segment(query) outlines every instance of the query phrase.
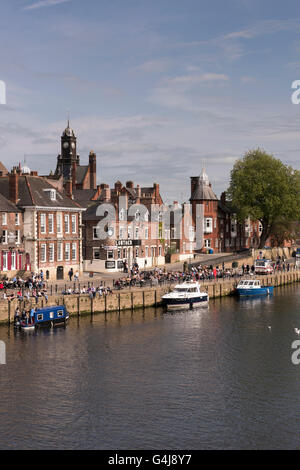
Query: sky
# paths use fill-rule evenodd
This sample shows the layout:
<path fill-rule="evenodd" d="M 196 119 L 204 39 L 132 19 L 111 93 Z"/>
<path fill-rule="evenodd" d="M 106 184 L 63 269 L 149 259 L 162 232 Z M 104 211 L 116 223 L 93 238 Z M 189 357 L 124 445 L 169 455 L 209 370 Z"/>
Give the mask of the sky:
<path fill-rule="evenodd" d="M 232 165 L 249 149 L 260 147 L 295 168 L 300 169 L 300 105 L 291 104 L 292 81 L 300 79 L 300 3 L 295 0 L 117 0 L 0 0 L 0 80 L 6 83 L 6 104 L 0 104 L 0 159 L 9 169 L 25 159 L 28 166 L 43 175 L 55 169 L 57 156 L 60 151 L 60 138 L 70 112 L 70 122 L 76 134 L 82 164 L 87 164 L 90 149 L 97 153 L 97 180 L 112 185 L 119 179 L 124 183 L 129 180 L 147 186 L 159 182 L 164 202 L 185 201 L 190 197 L 190 176 L 200 175 L 203 164 L 218 197 L 228 187 Z"/>

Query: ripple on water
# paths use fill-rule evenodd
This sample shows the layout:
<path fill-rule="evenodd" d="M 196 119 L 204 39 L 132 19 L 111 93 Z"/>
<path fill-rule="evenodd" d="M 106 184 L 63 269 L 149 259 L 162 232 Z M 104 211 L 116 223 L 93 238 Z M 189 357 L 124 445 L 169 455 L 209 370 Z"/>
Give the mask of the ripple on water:
<path fill-rule="evenodd" d="M 164 313 L 159 309 L 106 315 L 96 315 L 92 318 L 73 319 L 66 330 L 43 331 L 32 335 L 16 335 L 0 327 L 0 338 L 7 343 L 7 365 L 0 368 L 0 389 L 1 393 L 0 416 L 0 448 L 34 448 L 165 449 L 188 448 L 194 449 L 231 448 L 300 448 L 299 439 L 300 424 L 296 414 L 300 404 L 300 368 L 291 364 L 291 343 L 295 338 L 294 327 L 300 327 L 300 288 L 293 286 L 277 292 L 273 298 L 241 301 L 231 298 L 212 301 L 209 308 L 184 312 Z"/>

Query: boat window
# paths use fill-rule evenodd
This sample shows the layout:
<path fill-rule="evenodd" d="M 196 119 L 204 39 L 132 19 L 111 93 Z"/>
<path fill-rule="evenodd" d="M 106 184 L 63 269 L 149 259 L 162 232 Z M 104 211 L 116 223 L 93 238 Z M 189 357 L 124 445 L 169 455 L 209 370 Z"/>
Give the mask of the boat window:
<path fill-rule="evenodd" d="M 187 291 L 190 292 L 197 292 L 197 288 L 195 287 L 191 288 Z"/>
<path fill-rule="evenodd" d="M 258 286 L 259 285 L 259 281 L 255 281 L 255 284 L 253 285 Z"/>
<path fill-rule="evenodd" d="M 248 281 L 244 281 L 244 285 L 248 285 Z"/>
<path fill-rule="evenodd" d="M 252 281 L 250 281 L 249 284 L 251 286 L 253 286 L 254 282 Z"/>
<path fill-rule="evenodd" d="M 183 293 L 184 292 L 188 292 L 188 289 L 186 288 L 175 288 L 174 291 L 175 292 Z"/>
<path fill-rule="evenodd" d="M 54 312 L 50 312 L 50 319 L 53 319 L 54 317 Z"/>
<path fill-rule="evenodd" d="M 61 310 L 57 311 L 57 315 L 58 317 L 62 317 L 63 316 L 63 312 L 64 311 Z"/>
<path fill-rule="evenodd" d="M 40 321 L 44 320 L 43 319 L 43 314 L 38 314 L 37 316 L 37 320 Z"/>

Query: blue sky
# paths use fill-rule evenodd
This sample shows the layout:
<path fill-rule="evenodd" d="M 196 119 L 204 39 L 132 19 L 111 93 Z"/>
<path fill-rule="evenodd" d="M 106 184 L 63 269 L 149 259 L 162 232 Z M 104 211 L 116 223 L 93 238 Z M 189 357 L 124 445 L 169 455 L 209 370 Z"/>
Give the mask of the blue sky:
<path fill-rule="evenodd" d="M 68 110 L 71 116 L 71 123 L 78 137 L 78 149 L 82 163 L 87 162 L 89 150 L 96 151 L 98 158 L 98 181 L 112 184 L 118 179 L 124 182 L 130 179 L 144 185 L 159 181 L 165 201 L 186 200 L 189 196 L 189 177 L 200 173 L 204 159 L 215 192 L 219 195 L 228 185 L 232 164 L 248 149 L 260 146 L 296 168 L 300 168 L 300 107 L 291 103 L 291 83 L 300 78 L 300 3 L 293 0 L 208 0 L 2 0 L 0 19 L 0 77 L 7 85 L 7 105 L 0 105 L 0 160 L 9 168 L 26 157 L 27 165 L 43 174 L 55 168 L 57 155 L 60 150 L 60 136 L 65 126 Z"/>

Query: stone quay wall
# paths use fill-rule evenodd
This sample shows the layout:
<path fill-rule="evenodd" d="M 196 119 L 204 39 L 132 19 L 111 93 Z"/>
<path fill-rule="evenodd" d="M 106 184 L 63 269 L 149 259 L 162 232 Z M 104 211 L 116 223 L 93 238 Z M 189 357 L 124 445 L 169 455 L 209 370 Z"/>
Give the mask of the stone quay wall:
<path fill-rule="evenodd" d="M 96 293 L 96 297 L 91 299 L 88 295 L 53 295 L 48 298 L 48 306 L 55 305 L 65 305 L 71 317 L 96 313 L 118 312 L 133 309 L 160 306 L 163 295 L 171 290 L 172 285 L 163 285 L 165 286 L 154 287 L 146 289 L 136 288 L 126 289 L 101 297 Z M 207 291 L 211 299 L 230 295 L 234 294 L 238 279 L 230 279 L 228 280 L 207 281 L 201 282 L 202 289 Z M 44 299 L 40 299 L 37 304 L 33 301 L 21 301 L 14 300 L 10 302 L 4 300 L 0 302 L 0 324 L 6 324 L 12 322 L 15 310 L 17 306 L 28 309 L 32 306 L 43 307 L 46 305 Z M 266 276 L 260 276 L 263 285 L 272 285 L 276 287 L 285 285 L 295 283 L 300 281 L 300 270 L 295 270 L 290 272 L 282 272 Z"/>

